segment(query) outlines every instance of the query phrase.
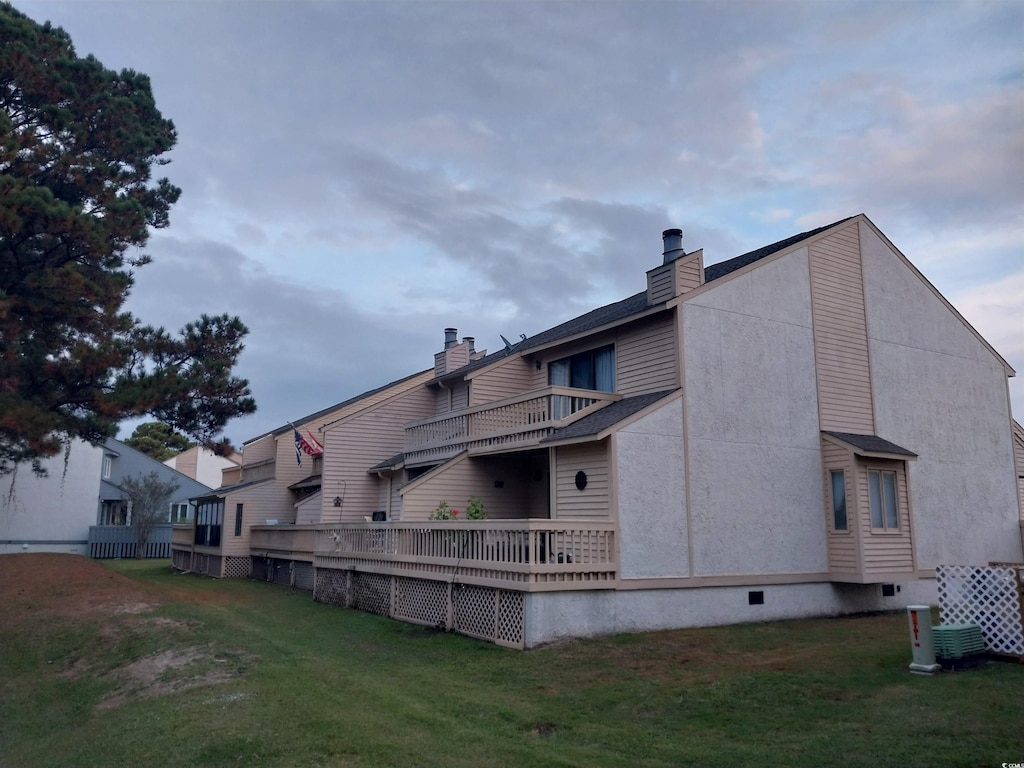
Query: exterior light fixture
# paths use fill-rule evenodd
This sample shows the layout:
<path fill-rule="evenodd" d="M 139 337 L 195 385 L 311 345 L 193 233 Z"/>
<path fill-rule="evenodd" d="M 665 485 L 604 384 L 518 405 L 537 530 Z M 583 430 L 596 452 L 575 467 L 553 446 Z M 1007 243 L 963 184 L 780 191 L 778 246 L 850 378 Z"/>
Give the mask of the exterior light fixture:
<path fill-rule="evenodd" d="M 342 501 L 341 497 L 340 496 L 336 496 L 333 500 L 333 506 L 336 507 L 341 507 Z"/>

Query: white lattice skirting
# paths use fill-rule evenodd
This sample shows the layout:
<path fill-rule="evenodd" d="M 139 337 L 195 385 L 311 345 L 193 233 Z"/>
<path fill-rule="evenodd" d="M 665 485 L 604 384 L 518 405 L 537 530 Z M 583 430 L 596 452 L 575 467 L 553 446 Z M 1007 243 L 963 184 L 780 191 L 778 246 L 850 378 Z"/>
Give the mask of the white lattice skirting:
<path fill-rule="evenodd" d="M 522 593 L 486 587 L 396 576 L 329 569 L 315 569 L 314 599 L 320 602 L 354 608 L 408 622 L 443 628 L 521 650 L 525 644 L 524 599 Z"/>
<path fill-rule="evenodd" d="M 1024 623 L 1022 619 L 1022 605 L 1024 601 L 1024 565 L 996 565 L 992 566 L 939 566 L 936 571 L 940 618 L 943 624 L 973 623 L 980 627 L 986 643 L 986 650 L 997 653 L 1024 657 Z"/>

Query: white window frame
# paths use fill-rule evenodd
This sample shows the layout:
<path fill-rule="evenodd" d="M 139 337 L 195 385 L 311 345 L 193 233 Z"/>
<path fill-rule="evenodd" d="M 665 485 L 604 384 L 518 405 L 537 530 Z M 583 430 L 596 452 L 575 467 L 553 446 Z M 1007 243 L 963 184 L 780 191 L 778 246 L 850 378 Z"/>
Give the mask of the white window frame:
<path fill-rule="evenodd" d="M 877 468 L 867 468 L 868 497 L 869 501 L 869 512 L 872 531 L 898 533 L 900 529 L 899 489 L 897 472 L 893 470 Z M 891 478 L 891 487 L 885 483 L 887 478 Z M 877 478 L 877 487 L 873 486 L 873 478 Z"/>

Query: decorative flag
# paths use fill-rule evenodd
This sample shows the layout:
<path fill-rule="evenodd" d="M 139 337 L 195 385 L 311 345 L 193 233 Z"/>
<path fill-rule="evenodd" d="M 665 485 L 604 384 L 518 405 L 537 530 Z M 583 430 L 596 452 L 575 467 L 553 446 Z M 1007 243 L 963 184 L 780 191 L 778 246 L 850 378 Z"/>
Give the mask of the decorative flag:
<path fill-rule="evenodd" d="M 323 454 L 323 447 L 316 439 L 308 429 L 307 432 L 309 436 L 309 441 L 302 449 L 308 454 L 314 456 Z"/>
<path fill-rule="evenodd" d="M 296 459 L 299 466 L 301 466 L 301 453 L 304 439 L 298 431 L 293 428 Z"/>

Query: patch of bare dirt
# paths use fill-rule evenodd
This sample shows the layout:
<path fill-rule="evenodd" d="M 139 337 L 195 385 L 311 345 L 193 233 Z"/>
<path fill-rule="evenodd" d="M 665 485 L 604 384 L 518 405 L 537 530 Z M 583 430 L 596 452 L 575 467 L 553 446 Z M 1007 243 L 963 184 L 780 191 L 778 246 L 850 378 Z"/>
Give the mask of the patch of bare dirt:
<path fill-rule="evenodd" d="M 77 656 L 53 660 L 54 672 L 69 680 L 91 677 L 112 680 L 114 692 L 98 706 L 104 709 L 115 708 L 131 700 L 224 683 L 243 674 L 253 660 L 245 655 L 208 646 L 191 645 L 175 647 L 174 639 L 196 628 L 197 623 L 144 614 L 170 602 L 219 602 L 229 598 L 206 590 L 189 590 L 186 580 L 174 591 L 151 589 L 110 570 L 94 560 L 76 555 L 47 553 L 19 553 L 0 556 L 0 625 L 12 631 L 40 620 L 48 631 L 67 624 L 96 626 L 96 639 Z M 171 645 L 141 658 L 111 667 L 101 654 L 130 639 L 160 638 L 158 645 Z"/>
<path fill-rule="evenodd" d="M 110 571 L 97 562 L 81 556 L 51 553 L 18 553 L 0 556 L 0 615 L 9 627 L 35 615 L 49 615 L 76 618 L 143 612 L 157 606 L 158 600 L 130 579 Z"/>
<path fill-rule="evenodd" d="M 114 709 L 131 700 L 158 696 L 200 687 L 207 687 L 227 682 L 240 675 L 251 660 L 246 657 L 220 655 L 210 646 L 194 646 L 183 648 L 165 650 L 119 667 L 111 673 L 118 683 L 112 695 L 99 704 L 99 709 Z"/>

